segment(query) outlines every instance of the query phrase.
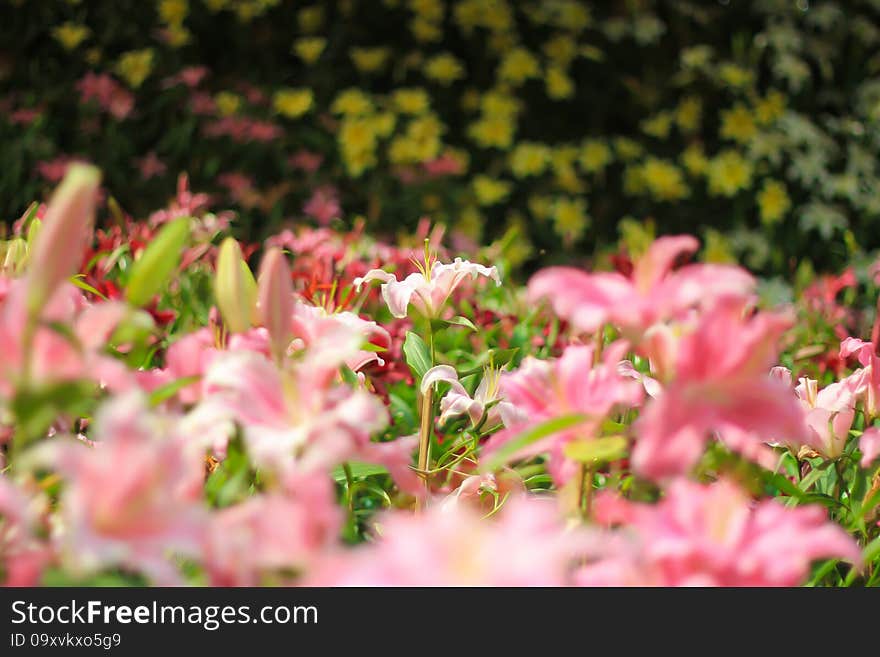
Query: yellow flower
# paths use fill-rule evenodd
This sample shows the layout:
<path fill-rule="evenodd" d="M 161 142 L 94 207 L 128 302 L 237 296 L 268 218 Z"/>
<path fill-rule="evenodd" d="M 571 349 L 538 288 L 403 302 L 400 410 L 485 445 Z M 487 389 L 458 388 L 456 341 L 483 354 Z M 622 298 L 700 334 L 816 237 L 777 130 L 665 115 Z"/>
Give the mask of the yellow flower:
<path fill-rule="evenodd" d="M 572 80 L 563 69 L 555 66 L 550 66 L 547 70 L 545 82 L 548 97 L 555 100 L 560 100 L 568 98 L 572 96 L 575 88 Z"/>
<path fill-rule="evenodd" d="M 598 173 L 605 169 L 612 160 L 612 153 L 608 145 L 601 141 L 591 139 L 584 141 L 580 148 L 580 152 L 578 160 L 583 171 L 590 173 Z"/>
<path fill-rule="evenodd" d="M 165 31 L 165 40 L 172 48 L 177 48 L 187 44 L 191 41 L 192 37 L 191 32 L 181 25 L 169 25 Z"/>
<path fill-rule="evenodd" d="M 373 104 L 369 97 L 360 90 L 355 88 L 349 88 L 339 93 L 334 100 L 331 106 L 331 112 L 348 116 L 354 116 L 367 114 L 373 112 Z"/>
<path fill-rule="evenodd" d="M 442 53 L 429 58 L 424 66 L 424 73 L 428 78 L 446 86 L 459 79 L 464 78 L 464 68 L 459 60 L 449 53 Z"/>
<path fill-rule="evenodd" d="M 480 101 L 480 108 L 484 115 L 491 116 L 496 116 L 513 117 L 519 113 L 521 109 L 521 105 L 519 100 L 503 89 L 496 89 L 485 92 Z"/>
<path fill-rule="evenodd" d="M 641 145 L 631 139 L 624 137 L 618 137 L 614 139 L 614 148 L 619 158 L 624 161 L 630 161 L 636 159 L 643 153 L 643 149 Z"/>
<path fill-rule="evenodd" d="M 510 155 L 509 162 L 511 170 L 516 178 L 522 178 L 539 175 L 545 171 L 549 162 L 550 154 L 549 150 L 545 145 L 533 142 L 522 142 L 516 146 Z"/>
<path fill-rule="evenodd" d="M 343 151 L 349 154 L 367 152 L 374 151 L 376 143 L 377 137 L 374 124 L 368 118 L 360 117 L 347 117 L 341 124 L 338 136 L 339 141 Z"/>
<path fill-rule="evenodd" d="M 477 244 L 481 241 L 484 219 L 477 206 L 468 203 L 459 213 L 458 218 L 453 230 L 467 237 Z"/>
<path fill-rule="evenodd" d="M 390 53 L 388 49 L 383 47 L 367 48 L 360 48 L 356 47 L 351 49 L 350 54 L 352 60 L 355 66 L 360 72 L 367 73 L 374 73 L 380 71 L 384 66 Z"/>
<path fill-rule="evenodd" d="M 322 37 L 303 37 L 296 40 L 293 45 L 293 50 L 300 59 L 307 64 L 314 64 L 320 57 L 326 46 L 326 39 Z"/>
<path fill-rule="evenodd" d="M 460 96 L 460 105 L 463 110 L 467 112 L 475 112 L 480 108 L 481 98 L 479 90 L 472 87 L 465 90 Z"/>
<path fill-rule="evenodd" d="M 297 12 L 297 17 L 299 28 L 306 33 L 314 33 L 321 29 L 324 21 L 324 7 L 320 4 L 302 8 Z"/>
<path fill-rule="evenodd" d="M 417 41 L 424 43 L 432 43 L 441 41 L 443 37 L 443 32 L 441 24 L 419 17 L 415 17 L 410 23 L 410 30 Z"/>
<path fill-rule="evenodd" d="M 241 97 L 231 92 L 223 91 L 216 94 L 214 99 L 220 114 L 224 116 L 229 116 L 237 113 L 242 103 Z"/>
<path fill-rule="evenodd" d="M 654 116 L 644 120 L 641 123 L 641 128 L 643 132 L 651 136 L 661 139 L 667 138 L 670 132 L 672 121 L 672 117 L 671 113 L 665 111 L 659 113 Z"/>
<path fill-rule="evenodd" d="M 154 53 L 152 49 L 148 48 L 139 50 L 131 51 L 122 54 L 116 65 L 116 71 L 131 87 L 138 88 L 149 75 L 152 70 L 153 64 Z"/>
<path fill-rule="evenodd" d="M 705 173 L 708 166 L 708 161 L 705 155 L 703 148 L 700 144 L 692 144 L 686 148 L 684 152 L 681 154 L 680 159 L 686 170 L 693 176 L 699 176 Z"/>
<path fill-rule="evenodd" d="M 170 25 L 179 26 L 183 23 L 189 12 L 188 0 L 160 0 L 158 7 L 158 13 L 161 21 Z"/>
<path fill-rule="evenodd" d="M 641 195 L 646 193 L 647 189 L 643 175 L 643 167 L 634 164 L 626 167 L 624 171 L 623 184 L 623 190 L 626 195 Z"/>
<path fill-rule="evenodd" d="M 442 145 L 440 139 L 443 129 L 443 125 L 435 115 L 429 114 L 412 120 L 408 125 L 404 136 L 398 136 L 392 142 L 389 149 L 389 158 L 396 163 L 414 163 L 423 162 L 434 159 L 439 155 Z"/>
<path fill-rule="evenodd" d="M 496 204 L 506 199 L 511 190 L 511 184 L 508 182 L 491 178 L 485 175 L 477 175 L 472 182 L 472 186 L 478 202 L 481 206 L 488 206 Z"/>
<path fill-rule="evenodd" d="M 356 151 L 351 152 L 347 151 L 343 151 L 343 159 L 346 169 L 350 176 L 356 178 L 363 174 L 364 171 L 376 165 L 376 159 L 374 151 L 368 150 Z"/>
<path fill-rule="evenodd" d="M 720 195 L 732 198 L 739 190 L 747 189 L 751 184 L 753 169 L 751 163 L 744 159 L 738 151 L 728 149 L 721 152 L 710 161 L 707 170 L 709 192 L 714 195 Z"/>
<path fill-rule="evenodd" d="M 61 44 L 64 49 L 69 51 L 74 49 L 80 45 L 91 33 L 90 29 L 84 25 L 68 21 L 52 29 L 52 33 L 55 39 Z"/>
<path fill-rule="evenodd" d="M 675 121 L 682 133 L 687 134 L 693 134 L 699 130 L 702 113 L 702 102 L 698 97 L 690 96 L 681 100 L 677 106 L 675 112 Z"/>
<path fill-rule="evenodd" d="M 386 138 L 393 132 L 397 122 L 397 116 L 392 112 L 388 111 L 385 111 L 374 114 L 366 119 L 370 124 L 378 137 Z"/>
<path fill-rule="evenodd" d="M 540 195 L 529 196 L 528 203 L 529 210 L 534 217 L 541 220 L 548 219 L 552 215 L 554 207 L 554 201 L 551 197 Z"/>
<path fill-rule="evenodd" d="M 312 90 L 307 88 L 303 88 L 295 89 L 290 88 L 277 90 L 274 95 L 273 102 L 273 106 L 276 112 L 288 118 L 297 118 L 305 114 L 311 109 L 314 98 Z"/>
<path fill-rule="evenodd" d="M 522 47 L 518 47 L 508 52 L 502 59 L 498 68 L 498 78 L 515 85 L 523 84 L 527 79 L 539 77 L 541 73 L 540 66 L 538 60 L 526 49 Z"/>
<path fill-rule="evenodd" d="M 785 110 L 786 100 L 785 96 L 780 92 L 774 89 L 769 91 L 766 95 L 755 104 L 755 120 L 761 125 L 767 125 L 772 123 L 776 120 L 781 117 Z"/>
<path fill-rule="evenodd" d="M 430 107 L 430 98 L 427 92 L 421 88 L 398 88 L 392 95 L 392 100 L 397 110 L 403 114 L 418 115 L 427 111 Z"/>
<path fill-rule="evenodd" d="M 729 63 L 724 63 L 718 67 L 718 74 L 723 81 L 729 86 L 736 88 L 743 88 L 750 85 L 753 81 L 754 77 L 752 72 L 735 64 Z"/>
<path fill-rule="evenodd" d="M 514 121 L 510 117 L 502 115 L 490 115 L 468 125 L 468 135 L 480 146 L 484 148 L 494 147 L 504 150 L 508 149 L 512 144 L 516 126 Z"/>
<path fill-rule="evenodd" d="M 442 0 L 408 0 L 407 4 L 409 9 L 420 18 L 429 21 L 441 21 L 444 16 L 445 7 Z"/>
<path fill-rule="evenodd" d="M 549 40 L 543 46 L 543 50 L 546 57 L 558 65 L 564 67 L 568 66 L 577 54 L 577 43 L 572 37 L 566 34 L 557 34 Z"/>
<path fill-rule="evenodd" d="M 561 197 L 554 202 L 552 218 L 554 222 L 554 230 L 568 243 L 574 242 L 582 236 L 589 224 L 590 219 L 587 213 L 587 204 L 584 198 L 575 198 Z"/>
<path fill-rule="evenodd" d="M 702 256 L 702 260 L 707 263 L 734 264 L 737 262 L 736 257 L 733 255 L 729 241 L 722 233 L 714 229 L 707 229 L 705 237 L 705 244 Z"/>
<path fill-rule="evenodd" d="M 737 104 L 732 109 L 726 110 L 721 112 L 721 123 L 720 134 L 722 138 L 733 140 L 740 143 L 748 143 L 757 133 L 757 127 L 748 108 L 741 104 Z"/>
<path fill-rule="evenodd" d="M 679 200 L 688 196 L 689 190 L 680 169 L 670 162 L 656 158 L 650 157 L 642 164 L 641 178 L 648 191 L 656 200 L 669 201 Z"/>
<path fill-rule="evenodd" d="M 101 61 L 102 55 L 102 50 L 98 47 L 93 47 L 86 50 L 85 57 L 86 62 L 93 66 L 97 65 Z"/>
<path fill-rule="evenodd" d="M 772 224 L 777 222 L 782 219 L 791 207 L 791 201 L 787 193 L 786 187 L 783 183 L 771 180 L 766 180 L 762 189 L 757 196 L 757 200 L 759 207 L 761 221 L 767 224 Z"/>

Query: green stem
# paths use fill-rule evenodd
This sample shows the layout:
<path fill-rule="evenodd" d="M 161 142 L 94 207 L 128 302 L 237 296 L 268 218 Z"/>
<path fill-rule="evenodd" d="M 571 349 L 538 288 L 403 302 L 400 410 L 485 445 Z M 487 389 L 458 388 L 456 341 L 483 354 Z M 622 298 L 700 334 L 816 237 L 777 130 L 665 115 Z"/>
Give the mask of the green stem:
<path fill-rule="evenodd" d="M 421 397 L 420 408 L 420 420 L 418 462 L 418 469 L 422 474 L 427 492 L 429 488 L 429 478 L 427 472 L 430 466 L 430 458 L 431 438 L 433 419 L 433 390 L 429 388 Z M 433 368 L 435 361 L 435 354 L 433 332 L 430 318 L 427 318 L 427 333 L 431 364 Z"/>

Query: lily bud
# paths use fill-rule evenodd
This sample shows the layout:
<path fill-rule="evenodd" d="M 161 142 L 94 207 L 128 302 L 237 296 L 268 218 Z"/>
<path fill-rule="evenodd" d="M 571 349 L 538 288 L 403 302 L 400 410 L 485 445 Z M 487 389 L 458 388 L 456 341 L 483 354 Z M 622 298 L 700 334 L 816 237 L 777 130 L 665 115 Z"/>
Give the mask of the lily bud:
<path fill-rule="evenodd" d="M 271 340 L 273 351 L 277 358 L 282 357 L 290 340 L 290 323 L 294 308 L 293 303 L 293 291 L 291 281 L 291 272 L 284 254 L 278 247 L 269 250 L 263 258 L 258 279 L 258 307 L 259 321 L 267 330 Z"/>
<path fill-rule="evenodd" d="M 17 275 L 23 270 L 27 263 L 27 257 L 28 253 L 27 244 L 23 238 L 14 238 L 3 245 L 3 261 L 0 271 L 8 275 Z"/>
<path fill-rule="evenodd" d="M 71 164 L 64 178 L 53 194 L 33 245 L 28 274 L 28 313 L 36 315 L 52 293 L 62 282 L 75 273 L 82 257 L 85 238 L 91 234 L 91 226 L 94 216 L 101 176 L 100 171 L 94 166 L 82 164 Z"/>
<path fill-rule="evenodd" d="M 257 291 L 254 279 L 244 259 L 239 245 L 235 239 L 228 237 L 221 244 L 217 259 L 214 289 L 217 304 L 226 327 L 232 332 L 244 332 L 250 328 L 255 311 Z"/>

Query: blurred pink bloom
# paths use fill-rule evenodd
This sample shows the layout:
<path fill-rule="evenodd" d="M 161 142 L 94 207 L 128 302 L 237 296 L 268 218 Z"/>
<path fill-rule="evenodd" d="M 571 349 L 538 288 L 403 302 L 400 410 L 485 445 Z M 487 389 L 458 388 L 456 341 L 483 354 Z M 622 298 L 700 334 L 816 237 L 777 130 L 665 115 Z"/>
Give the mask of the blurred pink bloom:
<path fill-rule="evenodd" d="M 880 455 L 880 428 L 872 426 L 866 429 L 859 438 L 859 446 L 862 452 L 861 467 L 865 468 L 869 467 L 874 460 Z"/>
<path fill-rule="evenodd" d="M 29 125 L 35 121 L 42 113 L 40 109 L 34 108 L 21 108 L 9 114 L 9 121 L 14 125 Z"/>
<path fill-rule="evenodd" d="M 214 336 L 209 328 L 203 328 L 183 336 L 171 343 L 165 353 L 165 367 L 136 372 L 139 384 L 146 391 L 152 391 L 162 386 L 187 377 L 202 377 L 217 353 Z M 201 381 L 196 381 L 178 390 L 177 396 L 182 404 L 193 404 L 201 399 Z"/>
<path fill-rule="evenodd" d="M 225 410 L 242 425 L 251 458 L 260 466 L 280 473 L 328 471 L 334 466 L 351 459 L 385 465 L 404 490 L 418 490 L 420 479 L 409 466 L 415 439 L 401 439 L 386 443 L 370 442 L 371 435 L 385 427 L 388 421 L 387 410 L 378 398 L 367 392 L 335 382 L 338 366 L 360 346 L 360 335 L 340 327 L 304 351 L 293 369 L 280 370 L 264 356 L 251 351 L 232 351 L 221 354 L 213 362 L 205 379 L 206 403 Z"/>
<path fill-rule="evenodd" d="M 293 305 L 293 313 L 291 319 L 291 331 L 295 339 L 291 346 L 294 351 L 320 344 L 335 333 L 342 332 L 361 336 L 360 346 L 364 346 L 368 343 L 386 351 L 391 345 L 391 338 L 387 330 L 374 321 L 364 319 L 349 311 L 330 313 L 321 307 L 298 302 Z M 356 372 L 373 363 L 381 366 L 386 364 L 379 351 L 358 348 L 346 354 L 344 361 L 349 368 Z"/>
<path fill-rule="evenodd" d="M 112 390 L 122 391 L 134 386 L 134 378 L 122 362 L 104 354 L 103 349 L 112 332 L 129 311 L 124 303 L 112 302 L 88 304 L 79 290 L 67 282 L 57 288 L 40 311 L 41 324 L 34 333 L 30 351 L 26 351 L 25 330 L 27 321 L 26 300 L 29 292 L 26 280 L 20 279 L 5 285 L 7 293 L 0 303 L 0 397 L 10 398 L 21 383 L 22 372 L 28 370 L 28 385 L 38 387 L 79 379 L 92 380 Z M 72 340 L 50 326 L 51 322 L 70 327 L 76 339 Z"/>
<path fill-rule="evenodd" d="M 208 73 L 207 67 L 201 66 L 190 66 L 182 69 L 176 74 L 165 78 L 162 83 L 163 88 L 169 88 L 178 84 L 182 84 L 192 89 L 198 86 Z"/>
<path fill-rule="evenodd" d="M 402 512 L 391 512 L 379 521 L 379 539 L 370 546 L 351 549 L 328 559 L 309 581 L 310 585 L 333 586 L 562 586 L 570 583 L 571 564 L 579 543 L 578 533 L 566 531 L 553 501 L 520 496 L 509 499 L 495 517 L 485 520 L 480 512 L 465 505 L 435 506 L 418 515 Z"/>
<path fill-rule="evenodd" d="M 207 124 L 203 130 L 206 135 L 212 137 L 227 136 L 239 143 L 256 142 L 270 142 L 279 138 L 283 133 L 283 129 L 279 126 L 268 121 L 257 120 L 246 117 L 230 116 L 219 119 Z"/>
<path fill-rule="evenodd" d="M 311 476 L 305 480 L 286 485 L 287 490 L 254 496 L 241 503 L 215 513 L 210 522 L 205 551 L 205 559 L 212 586 L 257 586 L 269 583 L 286 583 L 290 578 L 308 571 L 311 565 L 336 542 L 343 519 L 342 509 L 336 504 L 332 480 L 325 476 Z"/>
<path fill-rule="evenodd" d="M 134 107 L 135 99 L 133 95 L 108 74 L 101 74 L 97 75 L 90 71 L 76 84 L 81 96 L 81 102 L 85 103 L 95 99 L 102 110 L 110 114 L 118 120 L 123 120 L 130 114 Z"/>
<path fill-rule="evenodd" d="M 461 161 L 449 153 L 445 153 L 437 157 L 424 163 L 423 165 L 426 172 L 430 177 L 439 177 L 451 175 L 458 175 L 464 172 Z"/>
<path fill-rule="evenodd" d="M 217 106 L 213 96 L 210 93 L 194 91 L 190 96 L 189 103 L 190 110 L 193 114 L 201 116 L 214 116 L 217 112 Z"/>
<path fill-rule="evenodd" d="M 58 539 L 66 560 L 74 570 L 88 573 L 111 567 L 121 567 L 146 574 L 156 585 L 180 584 L 180 578 L 171 556 L 199 556 L 206 516 L 200 500 L 204 478 L 203 452 L 198 442 L 190 440 L 176 429 L 174 418 L 157 415 L 149 410 L 145 399 L 139 392 L 113 398 L 99 410 L 92 434 L 97 444 L 92 448 L 76 443 L 65 443 L 59 446 L 58 470 L 67 481 L 61 500 L 63 528 Z"/>
<path fill-rule="evenodd" d="M 845 379 L 844 383 L 863 404 L 865 412 L 870 420 L 880 415 L 880 362 L 873 342 L 866 342 L 856 338 L 849 337 L 842 341 L 840 348 L 840 358 L 845 359 L 855 355 L 862 367 Z"/>
<path fill-rule="evenodd" d="M 75 163 L 79 163 L 88 164 L 83 159 L 66 155 L 61 155 L 51 160 L 39 161 L 36 166 L 37 171 L 39 175 L 49 182 L 54 183 L 61 181 L 70 166 Z"/>
<path fill-rule="evenodd" d="M 154 177 L 160 176 L 166 172 L 167 168 L 166 164 L 160 160 L 154 151 L 151 151 L 137 161 L 137 166 L 140 171 L 142 180 L 148 180 Z"/>
<path fill-rule="evenodd" d="M 38 586 L 43 570 L 52 557 L 51 548 L 38 536 L 39 530 L 45 530 L 43 516 L 48 510 L 48 500 L 42 497 L 31 497 L 13 483 L 8 476 L 0 474 L 0 571 L 3 575 L 0 585 L 11 587 Z"/>
<path fill-rule="evenodd" d="M 316 188 L 309 199 L 303 207 L 303 213 L 316 219 L 320 225 L 328 225 L 332 219 L 341 217 L 342 209 L 339 202 L 338 194 L 336 188 L 331 185 L 327 185 Z"/>
<path fill-rule="evenodd" d="M 617 368 L 620 358 L 629 346 L 625 341 L 619 341 L 606 347 L 602 362 L 594 365 L 594 346 L 568 346 L 558 360 L 542 361 L 527 356 L 518 370 L 501 374 L 500 391 L 516 412 L 501 410 L 506 429 L 492 436 L 485 444 L 484 455 L 491 453 L 525 430 L 554 418 L 579 414 L 584 416 L 583 421 L 535 442 L 511 455 L 509 459 L 520 459 L 550 452 L 549 469 L 557 485 L 562 485 L 575 473 L 576 464 L 564 456 L 563 449 L 567 443 L 577 438 L 590 439 L 598 436 L 601 424 L 613 410 L 636 406 L 643 400 L 643 389 L 640 383 L 619 374 Z"/>
<path fill-rule="evenodd" d="M 301 149 L 288 158 L 288 164 L 293 168 L 302 170 L 308 173 L 313 173 L 318 170 L 323 162 L 324 157 L 320 153 L 314 152 L 305 149 Z"/>
<path fill-rule="evenodd" d="M 780 336 L 791 326 L 792 319 L 786 315 L 761 312 L 749 318 L 744 318 L 744 303 L 735 297 L 720 301 L 698 319 L 695 327 L 677 341 L 669 377 L 660 396 L 646 405 L 636 425 L 638 438 L 632 456 L 633 465 L 640 474 L 653 479 L 684 473 L 698 461 L 712 432 L 718 432 L 731 449 L 772 468 L 775 457 L 765 441 L 796 442 L 808 434 L 801 408 L 784 383 L 767 375 L 775 363 Z"/>
<path fill-rule="evenodd" d="M 569 267 L 552 267 L 538 272 L 528 284 L 529 296 L 532 300 L 548 297 L 557 316 L 570 322 L 577 331 L 592 333 L 608 322 L 623 330 L 628 337 L 636 338 L 656 322 L 679 317 L 694 306 L 704 306 L 721 296 L 750 294 L 755 284 L 753 277 L 741 268 L 721 265 L 693 264 L 672 272 L 675 261 L 681 256 L 695 252 L 700 244 L 692 236 L 670 236 L 658 238 L 636 263 L 630 277 L 614 272 L 589 273 Z"/>
<path fill-rule="evenodd" d="M 706 486 L 679 479 L 670 484 L 664 498 L 654 505 L 635 504 L 619 500 L 613 509 L 606 509 L 606 517 L 623 525 L 622 529 L 608 534 L 593 546 L 593 561 L 578 572 L 578 583 L 588 586 L 795 586 L 803 582 L 814 559 L 839 558 L 859 565 L 861 557 L 858 545 L 841 527 L 829 521 L 823 508 L 816 506 L 786 507 L 776 500 L 751 501 L 738 486 L 724 480 Z"/>
<path fill-rule="evenodd" d="M 490 278 L 500 286 L 500 278 L 495 266 L 488 267 L 457 258 L 451 264 L 443 264 L 438 261 L 433 262 L 428 275 L 421 272 L 412 273 L 400 282 L 394 275 L 379 269 L 374 269 L 355 279 L 354 284 L 357 290 L 365 283 L 377 280 L 382 281 L 381 290 L 384 299 L 394 317 L 402 318 L 407 316 L 407 310 L 410 303 L 420 313 L 428 317 L 436 317 L 440 310 L 454 290 L 468 278 L 474 279 L 479 275 Z"/>

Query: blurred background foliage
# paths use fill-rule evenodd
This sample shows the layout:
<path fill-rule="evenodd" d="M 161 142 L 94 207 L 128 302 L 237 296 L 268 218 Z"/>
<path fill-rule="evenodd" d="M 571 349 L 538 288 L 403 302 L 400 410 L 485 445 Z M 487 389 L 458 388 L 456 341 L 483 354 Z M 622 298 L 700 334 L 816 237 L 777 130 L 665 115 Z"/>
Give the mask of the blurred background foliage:
<path fill-rule="evenodd" d="M 130 214 L 142 218 L 169 201 L 181 172 L 188 172 L 192 189 L 216 194 L 217 205 L 237 209 L 237 235 L 255 240 L 297 222 L 350 226 L 362 215 L 374 234 L 412 232 L 423 215 L 447 225 L 454 244 L 463 249 L 499 239 L 508 260 L 530 269 L 540 263 L 586 261 L 623 243 L 632 255 L 660 233 L 691 232 L 704 239 L 703 260 L 741 262 L 759 273 L 791 279 L 806 269 L 833 271 L 867 258 L 880 245 L 878 177 L 880 134 L 880 0 L 821 1 L 779 0 L 577 2 L 569 0 L 341 0 L 337 2 L 284 2 L 280 0 L 0 0 L 0 210 L 5 221 L 17 219 L 33 199 L 44 197 L 71 159 L 88 159 L 104 169 L 107 190 Z"/>

